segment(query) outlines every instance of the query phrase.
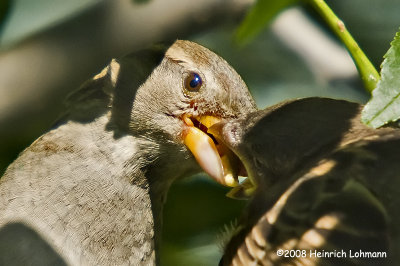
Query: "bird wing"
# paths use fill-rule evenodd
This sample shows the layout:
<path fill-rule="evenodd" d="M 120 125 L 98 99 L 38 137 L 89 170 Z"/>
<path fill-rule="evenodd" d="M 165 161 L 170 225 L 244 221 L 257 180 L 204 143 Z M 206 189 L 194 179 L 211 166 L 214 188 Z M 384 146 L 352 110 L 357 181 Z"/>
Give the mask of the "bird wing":
<path fill-rule="evenodd" d="M 249 228 L 234 252 L 227 252 L 221 264 L 226 265 L 395 265 L 398 260 L 399 238 L 398 225 L 399 217 L 397 209 L 400 203 L 398 193 L 400 186 L 400 167 L 398 163 L 400 156 L 400 135 L 398 131 L 369 137 L 340 148 L 322 160 L 293 183 L 280 197 L 273 207 L 263 214 L 254 225 Z M 257 195 L 250 204 L 263 204 Z M 256 193 L 268 193 L 268 189 L 260 190 Z"/>

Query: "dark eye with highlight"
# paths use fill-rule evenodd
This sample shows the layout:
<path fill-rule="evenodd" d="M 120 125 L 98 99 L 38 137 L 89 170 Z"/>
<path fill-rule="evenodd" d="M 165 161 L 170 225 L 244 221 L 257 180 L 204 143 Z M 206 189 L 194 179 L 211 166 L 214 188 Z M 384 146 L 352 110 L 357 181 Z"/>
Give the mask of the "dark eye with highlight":
<path fill-rule="evenodd" d="M 200 88 L 202 85 L 202 80 L 199 74 L 192 72 L 186 78 L 184 83 L 185 87 L 185 89 L 189 92 L 198 92 Z"/>

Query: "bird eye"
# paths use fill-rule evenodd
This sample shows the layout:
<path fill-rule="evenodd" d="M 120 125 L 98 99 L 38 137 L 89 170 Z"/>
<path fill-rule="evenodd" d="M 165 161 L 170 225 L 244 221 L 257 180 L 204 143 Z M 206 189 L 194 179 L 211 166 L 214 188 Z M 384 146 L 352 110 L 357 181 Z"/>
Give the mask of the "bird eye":
<path fill-rule="evenodd" d="M 200 88 L 202 85 L 202 80 L 199 74 L 192 72 L 186 78 L 184 83 L 185 89 L 189 92 L 198 92 Z"/>

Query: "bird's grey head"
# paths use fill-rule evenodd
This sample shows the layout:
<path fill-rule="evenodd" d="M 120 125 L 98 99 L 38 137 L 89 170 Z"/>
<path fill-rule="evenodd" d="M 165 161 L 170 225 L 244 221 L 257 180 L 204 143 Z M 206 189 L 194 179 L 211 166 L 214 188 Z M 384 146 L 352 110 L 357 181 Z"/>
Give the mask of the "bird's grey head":
<path fill-rule="evenodd" d="M 132 129 L 144 131 L 147 135 L 161 135 L 167 137 L 163 141 L 172 141 L 176 143 L 185 144 L 192 152 L 203 169 L 222 184 L 235 185 L 230 173 L 225 171 L 217 151 L 212 139 L 207 134 L 207 128 L 218 121 L 240 117 L 255 110 L 255 104 L 245 84 L 241 78 L 225 60 L 209 50 L 193 42 L 179 40 L 166 50 L 164 57 L 148 78 L 138 89 L 134 99 L 130 123 Z"/>
<path fill-rule="evenodd" d="M 241 78 L 227 62 L 213 52 L 193 42 L 178 40 L 167 49 L 157 46 L 151 50 L 147 49 L 112 62 L 102 73 L 97 76 L 97 80 L 107 78 L 109 86 L 103 86 L 105 94 L 109 95 L 108 109 L 111 109 L 110 125 L 123 134 L 130 134 L 144 138 L 158 144 L 161 149 L 166 146 L 170 157 L 172 153 L 186 154 L 186 158 L 190 160 L 195 157 L 202 168 L 211 176 L 221 183 L 227 185 L 235 185 L 235 175 L 224 162 L 228 159 L 221 159 L 221 149 L 216 141 L 207 133 L 207 129 L 213 124 L 221 121 L 240 117 L 255 110 L 255 104 L 246 85 Z"/>
<path fill-rule="evenodd" d="M 131 120 L 135 128 L 143 128 L 147 131 L 159 130 L 169 134 L 172 138 L 178 138 L 184 124 L 183 115 L 195 119 L 202 116 L 209 115 L 214 116 L 220 119 L 237 118 L 255 109 L 255 104 L 243 80 L 227 62 L 217 55 L 204 47 L 192 42 L 178 40 L 167 50 L 161 62 L 154 70 L 146 81 L 141 85 L 136 94 L 133 106 Z"/>

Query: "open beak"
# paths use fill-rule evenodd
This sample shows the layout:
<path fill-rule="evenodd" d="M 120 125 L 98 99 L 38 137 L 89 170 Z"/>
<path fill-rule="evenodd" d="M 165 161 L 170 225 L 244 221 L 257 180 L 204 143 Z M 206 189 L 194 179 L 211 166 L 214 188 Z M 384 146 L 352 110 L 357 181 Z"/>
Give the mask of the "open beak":
<path fill-rule="evenodd" d="M 249 199 L 253 195 L 257 188 L 257 184 L 251 176 L 251 169 L 246 169 L 245 164 L 236 155 L 232 155 L 237 158 L 236 165 L 238 168 L 238 172 L 239 176 L 244 177 L 239 181 L 242 181 L 238 185 L 232 188 L 226 195 L 231 198 L 236 199 Z M 215 124 L 209 127 L 207 132 L 212 135 L 216 140 L 228 150 L 232 153 L 231 147 L 228 140 L 224 138 L 224 133 L 223 135 L 224 127 L 227 121 Z"/>
<path fill-rule="evenodd" d="M 184 143 L 193 154 L 198 163 L 207 174 L 219 183 L 225 186 L 235 187 L 239 184 L 238 180 L 238 176 L 240 161 L 236 155 L 214 136 L 208 132 L 208 128 L 222 121 L 221 119 L 214 116 L 210 116 L 192 117 L 185 115 L 182 118 L 186 126 L 182 135 Z"/>

